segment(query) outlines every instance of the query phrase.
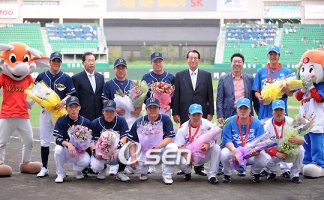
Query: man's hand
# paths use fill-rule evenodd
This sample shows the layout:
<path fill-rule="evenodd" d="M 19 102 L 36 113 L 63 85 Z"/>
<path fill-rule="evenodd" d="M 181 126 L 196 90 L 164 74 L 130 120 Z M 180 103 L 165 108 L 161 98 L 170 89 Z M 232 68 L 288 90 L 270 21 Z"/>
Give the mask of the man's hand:
<path fill-rule="evenodd" d="M 54 107 L 54 110 L 59 110 L 65 106 L 65 102 L 66 101 L 62 100 Z"/>
<path fill-rule="evenodd" d="M 180 116 L 178 115 L 174 115 L 173 118 L 174 122 L 176 123 L 180 123 Z"/>
<path fill-rule="evenodd" d="M 212 121 L 213 115 L 209 114 L 207 116 L 207 120 Z"/>
<path fill-rule="evenodd" d="M 277 152 L 276 155 L 276 157 L 280 158 L 278 159 L 286 160 L 288 156 L 287 154 L 279 152 Z"/>
<path fill-rule="evenodd" d="M 265 101 L 265 99 L 261 96 L 258 98 L 259 102 L 263 104 Z"/>
<path fill-rule="evenodd" d="M 225 120 L 224 119 L 223 117 L 219 118 L 217 120 L 219 124 L 223 124 Z"/>
<path fill-rule="evenodd" d="M 232 161 L 234 162 L 238 162 L 236 156 L 236 149 L 235 149 L 231 151 L 232 153 Z"/>
<path fill-rule="evenodd" d="M 250 156 L 255 157 L 253 156 L 257 156 L 261 153 L 259 152 L 258 152 L 253 149 L 250 151 Z"/>
<path fill-rule="evenodd" d="M 296 136 L 295 137 L 291 137 L 288 139 L 288 143 L 289 142 L 296 145 L 300 145 L 304 144 L 304 139 L 300 137 Z"/>
<path fill-rule="evenodd" d="M 201 146 L 201 150 L 206 151 L 210 148 L 210 144 L 208 143 L 206 143 Z"/>
<path fill-rule="evenodd" d="M 75 147 L 71 144 L 70 144 L 67 146 L 68 150 L 68 151 L 71 156 L 72 158 L 73 156 L 73 158 L 77 156 L 77 153 Z"/>
<path fill-rule="evenodd" d="M 117 107 L 116 110 L 117 114 L 123 116 L 125 114 L 125 110 L 119 107 Z"/>

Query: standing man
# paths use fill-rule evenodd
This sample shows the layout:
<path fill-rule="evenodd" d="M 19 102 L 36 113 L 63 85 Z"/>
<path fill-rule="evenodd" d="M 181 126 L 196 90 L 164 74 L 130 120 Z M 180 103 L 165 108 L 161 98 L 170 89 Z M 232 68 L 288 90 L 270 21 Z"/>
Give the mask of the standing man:
<path fill-rule="evenodd" d="M 174 75 L 171 74 L 164 70 L 163 65 L 164 67 L 164 61 L 162 53 L 158 52 L 153 52 L 150 57 L 152 68 L 153 70 L 143 75 L 142 80 L 146 81 L 146 82 L 149 86 L 153 83 L 158 82 L 162 82 L 174 85 Z M 149 97 L 151 97 L 152 96 L 152 92 L 149 88 Z"/>
<path fill-rule="evenodd" d="M 277 46 L 269 46 L 267 50 L 268 52 L 267 57 L 268 55 L 269 62 L 266 66 L 258 70 L 255 76 L 253 84 L 252 89 L 255 93 L 256 98 L 259 100 L 259 107 L 258 116 L 259 120 L 263 121 L 268 118 L 272 117 L 272 102 L 268 105 L 264 105 L 264 99 L 261 95 L 262 87 L 267 83 L 272 83 L 279 79 L 283 78 L 293 72 L 290 69 L 282 67 L 281 63 L 279 63 L 280 53 L 280 48 Z M 287 96 L 292 96 L 293 92 L 288 90 L 287 86 L 285 86 L 281 89 L 284 93 L 283 97 L 280 99 L 284 101 L 286 106 L 285 111 L 286 109 L 286 114 L 288 114 L 287 105 Z"/>
<path fill-rule="evenodd" d="M 254 79 L 252 75 L 243 72 L 244 61 L 244 57 L 241 53 L 236 53 L 231 56 L 231 72 L 225 75 L 220 77 L 218 84 L 217 93 L 216 103 L 217 119 L 220 124 L 224 122 L 224 120 L 236 114 L 236 104 L 237 100 L 244 97 L 249 99 L 252 101 L 254 106 L 258 105 L 257 99 L 255 99 L 255 96 L 251 89 Z M 253 109 L 251 109 L 251 113 L 253 116 Z"/>
<path fill-rule="evenodd" d="M 200 104 L 202 106 L 203 114 L 203 118 L 204 118 L 210 121 L 212 120 L 214 113 L 214 106 L 213 87 L 211 73 L 200 69 L 198 67 L 200 59 L 200 53 L 196 50 L 192 50 L 187 53 L 187 61 L 189 69 L 178 72 L 175 77 L 175 88 L 174 95 L 172 101 L 172 113 L 174 121 L 181 124 L 189 120 L 188 111 L 190 105 L 194 103 Z M 207 176 L 203 167 L 204 166 L 195 167 L 195 172 L 203 176 Z"/>
<path fill-rule="evenodd" d="M 196 103 L 202 105 L 203 111 L 203 117 L 211 121 L 213 117 L 214 113 L 214 107 L 213 88 L 211 75 L 209 72 L 199 69 L 198 67 L 200 59 L 200 53 L 196 50 L 192 50 L 187 53 L 187 61 L 189 69 L 178 72 L 175 77 L 175 90 L 173 98 L 173 118 L 175 122 L 183 124 L 185 122 L 189 119 L 187 112 L 191 104 Z"/>
<path fill-rule="evenodd" d="M 88 166 L 90 162 L 90 158 L 89 154 L 84 151 L 80 152 L 77 152 L 75 147 L 69 142 L 70 138 L 68 133 L 68 129 L 74 125 L 79 125 L 84 126 L 90 128 L 91 122 L 87 119 L 80 115 L 79 114 L 81 108 L 80 103 L 78 97 L 72 96 L 67 99 L 66 103 L 67 109 L 68 114 L 63 116 L 58 119 L 55 125 L 54 132 L 56 136 L 56 146 L 54 152 L 54 157 L 56 165 L 56 171 L 57 177 L 55 180 L 56 183 L 62 183 L 66 176 L 66 172 L 64 168 L 64 163 L 73 163 L 73 170 L 75 174 L 76 179 L 83 179 L 84 175 L 82 174 L 82 170 Z"/>
<path fill-rule="evenodd" d="M 102 97 L 103 101 L 112 100 L 114 100 L 116 92 L 119 90 L 125 94 L 126 94 L 130 91 L 131 85 L 135 83 L 133 81 L 126 78 L 127 70 L 127 64 L 125 59 L 121 58 L 117 58 L 114 63 L 114 68 L 115 78 L 110 80 L 106 82 L 103 88 L 102 95 Z M 139 115 L 142 109 L 141 105 L 140 107 L 135 108 L 135 110 L 131 112 L 131 115 L 126 118 L 125 118 L 129 127 L 131 127 L 136 119 Z M 109 174 L 112 175 L 116 175 L 118 171 L 118 165 L 110 165 Z M 121 116 L 125 116 L 125 111 L 122 107 L 117 107 L 116 110 L 117 114 Z"/>
<path fill-rule="evenodd" d="M 240 98 L 237 102 L 237 115 L 231 118 L 229 122 L 225 126 L 223 130 L 223 136 L 221 146 L 225 147 L 221 150 L 221 161 L 224 167 L 224 183 L 230 183 L 233 170 L 231 166 L 230 161 L 237 162 L 236 156 L 237 148 L 244 145 L 265 133 L 264 132 L 264 129 L 260 121 L 250 115 L 251 111 L 251 101 L 246 98 Z M 267 156 L 264 151 L 256 152 L 252 149 L 250 153 L 251 157 L 247 160 L 247 165 L 252 165 L 251 170 L 253 174 L 253 182 L 260 182 L 260 174 L 262 170 L 267 164 Z"/>
<path fill-rule="evenodd" d="M 75 89 L 73 83 L 72 78 L 68 75 L 64 73 L 60 70 L 62 62 L 62 54 L 58 52 L 53 52 L 50 56 L 50 69 L 45 72 L 40 73 L 37 77 L 35 81 L 36 82 L 44 81 L 53 91 L 57 93 L 61 100 L 56 106 L 55 109 L 59 110 L 65 106 L 65 102 L 67 98 L 68 98 L 75 93 Z M 41 157 L 43 166 L 41 170 L 37 175 L 37 177 L 43 177 L 48 175 L 48 160 L 50 148 L 50 144 L 52 140 L 52 136 L 55 124 L 52 121 L 52 116 L 51 118 L 52 113 L 48 111 L 43 107 L 40 112 L 40 131 L 41 153 Z"/>
<path fill-rule="evenodd" d="M 82 55 L 82 63 L 84 67 L 84 71 L 81 72 L 72 76 L 72 78 L 76 91 L 76 96 L 79 98 L 81 106 L 80 114 L 90 120 L 94 120 L 96 118 L 100 117 L 102 112 L 102 105 L 101 96 L 104 84 L 104 76 L 101 74 L 94 71 L 96 66 L 96 59 L 94 54 L 90 52 L 87 52 Z"/>

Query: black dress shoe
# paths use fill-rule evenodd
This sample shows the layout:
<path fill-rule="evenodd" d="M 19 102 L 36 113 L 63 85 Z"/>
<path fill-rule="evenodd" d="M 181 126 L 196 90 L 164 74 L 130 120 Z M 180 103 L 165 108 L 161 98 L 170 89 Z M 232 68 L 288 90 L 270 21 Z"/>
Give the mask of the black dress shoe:
<path fill-rule="evenodd" d="M 285 178 L 290 179 L 290 172 L 288 171 L 281 174 L 281 176 Z"/>
<path fill-rule="evenodd" d="M 223 183 L 231 183 L 232 179 L 231 180 L 231 176 L 227 175 L 224 175 Z"/>
<path fill-rule="evenodd" d="M 302 181 L 299 177 L 298 175 L 298 177 L 294 177 L 290 180 L 294 183 L 298 183 L 296 184 L 302 183 Z"/>
<path fill-rule="evenodd" d="M 219 182 L 217 178 L 218 177 L 212 177 L 208 179 L 208 182 L 212 184 L 218 184 Z"/>
<path fill-rule="evenodd" d="M 186 181 L 190 181 L 191 179 L 191 173 L 189 174 L 185 174 L 184 177 L 185 182 Z"/>
<path fill-rule="evenodd" d="M 254 174 L 252 177 L 252 182 L 257 183 L 261 182 L 260 181 L 260 174 Z"/>
<path fill-rule="evenodd" d="M 267 180 L 271 180 L 275 179 L 276 175 L 275 173 L 271 173 L 267 176 Z"/>

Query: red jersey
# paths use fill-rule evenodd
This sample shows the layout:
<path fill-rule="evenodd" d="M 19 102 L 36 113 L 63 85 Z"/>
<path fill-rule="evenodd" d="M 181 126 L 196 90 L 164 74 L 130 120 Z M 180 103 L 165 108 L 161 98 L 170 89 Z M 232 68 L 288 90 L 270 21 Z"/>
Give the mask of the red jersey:
<path fill-rule="evenodd" d="M 29 85 L 34 82 L 34 81 L 31 75 L 27 75 L 23 80 L 19 81 L 14 80 L 12 79 L 8 76 L 4 74 L 0 74 L 0 89 L 2 86 L 3 90 L 3 97 L 0 118 L 29 118 L 28 108 L 26 99 L 27 95 L 24 92 L 26 88 L 28 88 Z"/>

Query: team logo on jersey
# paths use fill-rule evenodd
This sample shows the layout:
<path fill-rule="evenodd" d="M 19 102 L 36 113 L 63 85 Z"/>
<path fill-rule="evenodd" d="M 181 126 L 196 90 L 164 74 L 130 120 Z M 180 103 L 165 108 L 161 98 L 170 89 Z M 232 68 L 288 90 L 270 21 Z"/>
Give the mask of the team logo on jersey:
<path fill-rule="evenodd" d="M 66 86 L 62 84 L 55 84 L 56 89 L 59 89 L 57 90 L 62 91 L 66 89 Z"/>
<path fill-rule="evenodd" d="M 281 78 L 282 77 L 286 75 L 283 73 L 280 74 Z"/>

